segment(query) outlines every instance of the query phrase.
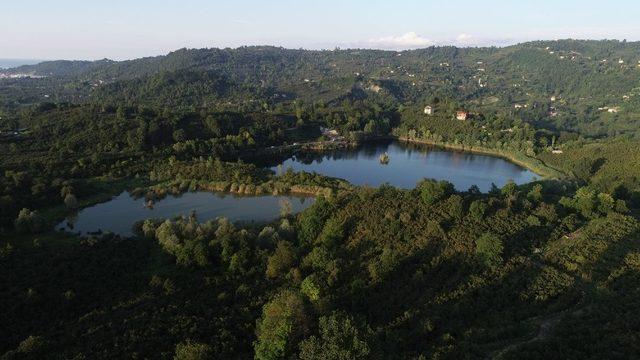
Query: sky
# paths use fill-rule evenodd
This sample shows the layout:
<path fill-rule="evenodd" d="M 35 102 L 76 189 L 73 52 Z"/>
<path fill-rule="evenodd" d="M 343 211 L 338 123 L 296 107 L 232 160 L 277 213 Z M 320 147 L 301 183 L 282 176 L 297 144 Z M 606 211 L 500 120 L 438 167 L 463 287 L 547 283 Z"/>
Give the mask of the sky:
<path fill-rule="evenodd" d="M 108 58 L 118 60 L 165 54 L 178 48 L 233 47 L 248 45 L 272 45 L 290 48 L 322 49 L 345 48 L 371 48 L 401 50 L 439 45 L 474 46 L 503 46 L 530 40 L 577 39 L 615 39 L 640 40 L 640 22 L 636 19 L 640 11 L 640 1 L 635 0 L 409 0 L 114 0 L 4 0 L 0 7 L 0 58 L 33 59 L 97 59 Z"/>

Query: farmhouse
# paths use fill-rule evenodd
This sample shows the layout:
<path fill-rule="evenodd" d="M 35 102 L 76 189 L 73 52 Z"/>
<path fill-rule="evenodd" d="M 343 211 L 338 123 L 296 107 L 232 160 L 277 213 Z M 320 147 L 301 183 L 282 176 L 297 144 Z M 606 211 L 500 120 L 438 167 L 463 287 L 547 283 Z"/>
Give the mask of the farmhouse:
<path fill-rule="evenodd" d="M 464 121 L 468 119 L 470 114 L 466 111 L 457 111 L 456 115 L 456 119 L 459 120 Z"/>

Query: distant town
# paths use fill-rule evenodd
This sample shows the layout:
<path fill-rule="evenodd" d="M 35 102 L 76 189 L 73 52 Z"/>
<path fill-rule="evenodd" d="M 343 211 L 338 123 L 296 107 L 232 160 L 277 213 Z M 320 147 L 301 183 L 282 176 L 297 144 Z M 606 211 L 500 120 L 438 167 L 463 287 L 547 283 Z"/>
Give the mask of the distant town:
<path fill-rule="evenodd" d="M 30 78 L 37 79 L 41 78 L 45 78 L 46 76 L 32 74 L 22 73 L 8 73 L 0 72 L 0 79 L 13 79 Z"/>

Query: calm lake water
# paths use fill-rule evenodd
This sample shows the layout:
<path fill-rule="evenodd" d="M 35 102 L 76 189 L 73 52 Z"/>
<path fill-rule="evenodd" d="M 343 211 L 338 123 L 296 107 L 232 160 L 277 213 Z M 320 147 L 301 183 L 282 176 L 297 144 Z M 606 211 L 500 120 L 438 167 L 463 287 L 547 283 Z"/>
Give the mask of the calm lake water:
<path fill-rule="evenodd" d="M 296 171 L 316 172 L 325 175 L 344 179 L 354 184 L 376 186 L 386 183 L 403 188 L 413 188 L 423 177 L 449 181 L 461 192 L 476 184 L 484 192 L 490 190 L 492 182 L 501 187 L 510 179 L 521 185 L 536 179 L 536 174 L 501 158 L 484 155 L 446 150 L 441 148 L 407 144 L 396 142 L 379 142 L 366 144 L 357 149 L 335 151 L 322 154 L 308 154 L 295 156 L 286 160 L 279 166 L 271 167 L 277 172 L 291 168 Z M 259 222 L 270 221 L 279 218 L 281 200 L 289 200 L 294 214 L 301 211 L 313 204 L 314 198 L 293 196 L 270 196 L 246 197 L 220 193 L 198 192 L 186 193 L 180 196 L 169 196 L 155 203 L 153 208 L 146 208 L 144 199 L 135 199 L 127 191 L 107 202 L 83 209 L 75 216 L 60 223 L 56 229 L 84 233 L 99 231 L 108 231 L 125 236 L 132 235 L 132 227 L 135 222 L 151 218 L 165 219 L 183 215 L 187 216 L 194 210 L 200 222 L 224 216 L 233 221 Z M 386 152 L 389 156 L 389 164 L 380 164 L 380 155 Z"/>
<path fill-rule="evenodd" d="M 60 223 L 55 229 L 85 234 L 99 230 L 112 232 L 119 235 L 128 236 L 132 235 L 132 225 L 138 221 L 153 218 L 164 219 L 183 215 L 188 216 L 192 210 L 196 212 L 198 220 L 202 222 L 219 217 L 225 217 L 232 221 L 262 222 L 277 219 L 280 213 L 280 202 L 287 199 L 291 204 L 292 212 L 297 213 L 308 207 L 314 202 L 313 198 L 293 196 L 267 196 L 244 197 L 218 193 L 200 192 L 186 193 L 180 196 L 169 196 L 155 203 L 153 208 L 146 208 L 144 199 L 134 199 L 128 192 L 124 192 L 118 196 L 107 202 L 83 209 L 75 216 Z"/>
<path fill-rule="evenodd" d="M 291 168 L 295 171 L 307 171 L 344 179 L 354 184 L 376 186 L 386 183 L 402 188 L 414 188 L 418 181 L 424 178 L 450 181 L 458 191 L 465 191 L 475 184 L 484 192 L 489 191 L 493 182 L 501 188 L 509 179 L 520 185 L 532 181 L 538 176 L 530 171 L 501 158 L 485 155 L 453 151 L 435 147 L 390 141 L 384 142 L 368 143 L 357 149 L 335 151 L 322 154 L 300 155 L 288 159 L 279 166 L 271 167 L 276 172 Z M 381 165 L 379 157 L 386 152 L 389 156 L 389 164 Z"/>

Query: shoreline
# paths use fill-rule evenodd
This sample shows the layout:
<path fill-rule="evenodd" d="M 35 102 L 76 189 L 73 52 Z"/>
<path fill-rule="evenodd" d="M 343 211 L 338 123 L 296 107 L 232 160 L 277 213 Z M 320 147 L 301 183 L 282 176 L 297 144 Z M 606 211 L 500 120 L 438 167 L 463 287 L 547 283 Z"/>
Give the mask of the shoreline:
<path fill-rule="evenodd" d="M 426 145 L 451 150 L 500 157 L 533 172 L 543 179 L 560 179 L 566 177 L 564 173 L 545 164 L 542 160 L 518 153 L 490 148 L 438 142 L 429 140 L 421 140 L 391 135 L 365 139 L 357 144 L 350 141 L 349 146 L 357 146 L 362 143 L 370 141 L 386 140 L 397 141 L 409 144 Z M 198 183 L 194 190 L 215 193 L 223 193 L 235 196 L 273 196 L 284 195 L 306 197 L 316 197 L 320 195 L 327 196 L 341 190 L 330 188 L 315 188 L 302 185 L 294 185 L 282 192 L 270 192 L 248 193 L 244 191 L 235 191 L 221 187 L 213 186 L 209 184 Z M 88 207 L 103 202 L 108 201 L 119 193 L 118 190 L 132 192 L 131 185 L 140 185 L 150 191 L 155 186 L 165 186 L 169 183 L 162 182 L 152 185 L 148 182 L 135 179 L 123 179 L 112 180 L 109 185 L 101 184 L 107 192 L 94 195 L 81 201 L 80 209 Z M 43 214 L 48 223 L 54 227 L 67 216 L 75 211 L 60 205 L 45 210 Z M 326 148 L 306 147 L 307 143 L 300 143 L 295 146 L 300 150 L 314 152 L 321 152 L 337 149 L 330 146 Z M 168 188 L 165 194 L 176 194 Z M 343 150 L 345 144 L 340 144 Z"/>
<path fill-rule="evenodd" d="M 527 169 L 546 179 L 559 179 L 567 176 L 561 171 L 551 167 L 539 159 L 522 154 L 485 147 L 471 146 L 432 141 L 433 140 L 418 140 L 399 136 L 397 137 L 393 136 L 388 138 L 411 144 L 416 144 L 429 145 L 446 149 L 485 155 L 490 155 L 502 158 Z M 518 155 L 525 158 L 526 159 L 519 158 Z"/>

